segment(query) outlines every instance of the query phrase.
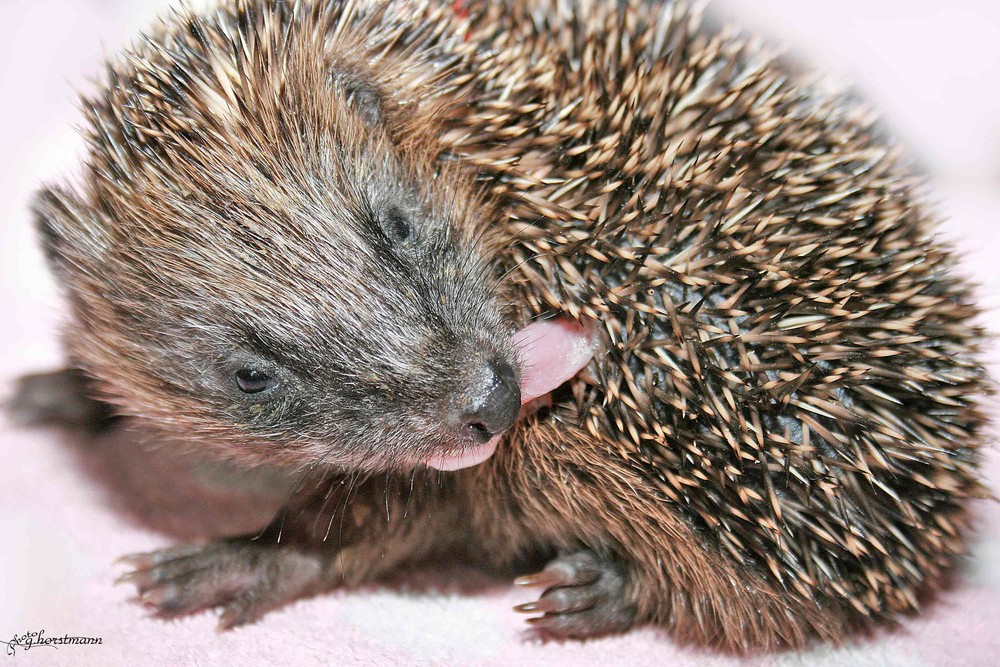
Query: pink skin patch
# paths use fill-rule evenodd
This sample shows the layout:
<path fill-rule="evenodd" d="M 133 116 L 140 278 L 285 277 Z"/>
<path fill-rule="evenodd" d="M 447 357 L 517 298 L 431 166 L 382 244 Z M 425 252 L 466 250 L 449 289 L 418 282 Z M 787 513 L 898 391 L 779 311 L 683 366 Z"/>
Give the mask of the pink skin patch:
<path fill-rule="evenodd" d="M 522 374 L 520 385 L 522 406 L 532 403 L 536 406 L 545 402 L 549 393 L 570 379 L 589 363 L 593 356 L 594 350 L 592 329 L 566 317 L 534 323 L 515 333 L 511 339 L 518 351 Z M 478 447 L 470 448 L 455 454 L 442 454 L 431 457 L 423 461 L 426 466 L 444 471 L 453 471 L 477 465 L 491 458 L 504 434 L 500 434 Z M 522 416 L 532 410 L 522 408 Z"/>

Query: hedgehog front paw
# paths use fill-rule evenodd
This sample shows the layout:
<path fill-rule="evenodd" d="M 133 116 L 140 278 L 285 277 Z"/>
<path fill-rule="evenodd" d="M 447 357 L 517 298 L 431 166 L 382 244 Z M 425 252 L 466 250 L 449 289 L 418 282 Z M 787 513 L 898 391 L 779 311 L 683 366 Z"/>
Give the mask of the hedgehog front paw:
<path fill-rule="evenodd" d="M 518 578 L 515 582 L 519 586 L 537 587 L 546 589 L 537 601 L 515 607 L 516 611 L 527 613 L 541 612 L 542 616 L 527 619 L 541 634 L 556 638 L 583 638 L 625 631 L 634 623 L 636 608 L 626 600 L 625 577 L 621 567 L 589 550 L 583 550 L 554 559 L 541 572 Z"/>
<path fill-rule="evenodd" d="M 233 538 L 197 545 L 188 545 L 125 556 L 120 561 L 132 566 L 134 570 L 120 577 L 119 582 L 135 583 L 138 592 L 137 601 L 153 610 L 155 615 L 165 618 L 172 618 L 211 608 L 220 608 L 219 630 L 223 630 L 254 621 L 273 608 L 318 591 L 324 570 L 324 560 L 319 554 L 305 553 L 290 547 L 255 542 L 248 538 Z"/>
<path fill-rule="evenodd" d="M 4 406 L 13 420 L 19 424 L 29 426 L 45 424 L 56 424 L 67 428 L 85 431 L 98 431 L 110 424 L 113 417 L 112 406 L 88 396 L 90 380 L 79 370 L 67 368 L 57 371 L 23 376 L 15 382 L 14 390 Z"/>

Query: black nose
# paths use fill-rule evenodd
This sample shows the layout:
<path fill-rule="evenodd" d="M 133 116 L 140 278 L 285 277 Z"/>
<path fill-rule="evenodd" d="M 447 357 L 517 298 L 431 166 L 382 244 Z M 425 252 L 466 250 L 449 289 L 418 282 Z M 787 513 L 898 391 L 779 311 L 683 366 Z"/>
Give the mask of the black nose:
<path fill-rule="evenodd" d="M 483 381 L 479 384 L 481 389 L 474 391 L 464 408 L 458 412 L 457 425 L 461 439 L 468 440 L 477 443 L 484 443 L 493 437 L 511 427 L 516 421 L 520 411 L 520 391 L 514 369 L 506 360 L 497 358 L 489 362 L 483 374 Z"/>

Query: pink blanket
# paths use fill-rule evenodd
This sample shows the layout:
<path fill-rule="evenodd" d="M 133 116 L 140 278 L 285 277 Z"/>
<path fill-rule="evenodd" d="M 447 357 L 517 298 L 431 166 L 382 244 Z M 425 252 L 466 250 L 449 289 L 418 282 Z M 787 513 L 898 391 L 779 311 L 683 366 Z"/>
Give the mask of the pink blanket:
<path fill-rule="evenodd" d="M 12 665 L 369 665 L 373 664 L 496 665 L 525 664 L 576 665 L 978 665 L 1000 665 L 1000 502 L 977 503 L 979 530 L 952 589 L 937 598 L 924 615 L 851 646 L 742 661 L 677 647 L 661 630 L 643 628 L 621 636 L 580 643 L 540 643 L 527 637 L 523 620 L 510 609 L 533 594 L 467 572 L 412 575 L 399 587 L 330 594 L 290 605 L 254 625 L 218 635 L 210 613 L 170 622 L 147 619 L 141 608 L 128 602 L 132 590 L 112 583 L 122 570 L 113 560 L 128 552 L 153 549 L 210 532 L 236 532 L 262 522 L 275 502 L 273 497 L 240 498 L 235 488 L 212 488 L 166 449 L 148 454 L 125 436 L 90 444 L 71 442 L 55 431 L 15 429 L 0 418 L 0 540 L 0 642 L 28 632 L 101 638 L 101 644 L 37 647 L 2 658 Z M 996 87 L 1000 30 L 987 24 L 999 12 L 986 2 L 966 0 L 945 11 L 939 2 L 842 2 L 832 17 L 827 4 L 761 0 L 758 21 L 774 16 L 793 28 L 795 20 L 830 62 L 851 61 L 858 70 L 858 49 L 869 48 L 865 79 L 901 122 L 929 164 L 941 165 L 936 192 L 947 221 L 941 232 L 963 252 L 962 271 L 978 281 L 987 326 L 1000 333 L 1000 117 Z M 154 2 L 132 3 L 121 0 L 44 1 L 0 4 L 0 41 L 19 57 L 0 60 L 3 79 L 0 250 L 0 395 L 17 374 L 57 366 L 60 356 L 55 334 L 62 311 L 29 230 L 26 200 L 36 183 L 69 170 L 80 144 L 69 128 L 79 115 L 73 108 L 67 76 L 78 85 L 98 68 L 101 36 L 115 47 L 150 22 Z M 893 32 L 890 23 L 877 24 L 887 5 L 906 10 L 908 23 Z M 1000 489 L 1000 457 L 995 449 L 987 453 L 986 476 Z M 918 55 L 931 44 L 935 60 L 892 60 L 897 45 Z M 937 86 L 935 94 L 907 96 L 901 82 Z M 1000 343 L 991 340 L 987 351 L 995 376 L 1000 377 Z M 880 27 L 880 38 L 865 46 L 866 15 Z"/>

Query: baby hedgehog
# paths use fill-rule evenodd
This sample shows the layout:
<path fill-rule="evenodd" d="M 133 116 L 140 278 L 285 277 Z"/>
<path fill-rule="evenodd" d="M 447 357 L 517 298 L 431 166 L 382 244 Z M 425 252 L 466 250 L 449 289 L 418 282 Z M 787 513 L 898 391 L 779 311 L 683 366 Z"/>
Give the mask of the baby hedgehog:
<path fill-rule="evenodd" d="M 178 14 L 109 68 L 102 91 L 85 101 L 90 151 L 80 187 L 41 192 L 34 207 L 47 255 L 73 310 L 66 338 L 71 369 L 25 380 L 18 404 L 27 417 L 94 425 L 114 413 L 241 463 L 297 469 L 302 479 L 272 524 L 255 534 L 128 557 L 141 600 L 167 617 L 218 606 L 224 628 L 248 622 L 281 603 L 337 586 L 363 584 L 427 559 L 460 558 L 502 572 L 536 572 L 517 581 L 543 590 L 538 601 L 518 607 L 548 637 L 589 637 L 649 623 L 665 626 L 680 641 L 742 653 L 837 639 L 898 613 L 915 611 L 963 550 L 969 498 L 985 495 L 975 472 L 985 424 L 976 399 L 987 392 L 969 287 L 951 273 L 954 260 L 932 237 L 934 221 L 917 196 L 915 180 L 859 104 L 791 70 L 734 32 L 707 25 L 682 2 L 495 0 L 489 2 L 237 0 L 206 14 Z M 562 334 L 564 345 L 592 336 L 593 361 L 518 419 L 539 373 L 578 357 L 539 351 Z"/>

